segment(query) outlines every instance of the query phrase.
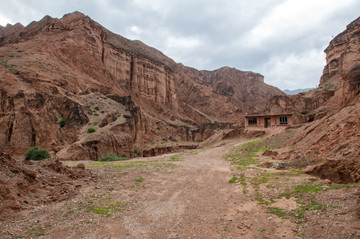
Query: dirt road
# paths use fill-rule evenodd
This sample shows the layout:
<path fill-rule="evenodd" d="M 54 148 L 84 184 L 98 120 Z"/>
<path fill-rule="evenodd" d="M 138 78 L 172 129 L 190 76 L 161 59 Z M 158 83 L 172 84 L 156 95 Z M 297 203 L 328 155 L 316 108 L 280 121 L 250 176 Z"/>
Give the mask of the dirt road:
<path fill-rule="evenodd" d="M 134 159 L 129 161 L 104 163 L 100 162 L 86 162 L 87 167 L 91 168 L 99 177 L 98 181 L 82 187 L 79 195 L 70 201 L 59 203 L 22 212 L 17 218 L 0 225 L 4 236 L 11 238 L 87 238 L 299 238 L 306 235 L 299 230 L 299 225 L 290 217 L 282 216 L 278 213 L 269 213 L 268 201 L 279 210 L 285 209 L 289 211 L 297 207 L 293 197 L 289 198 L 268 199 L 265 195 L 270 195 L 277 187 L 278 173 L 270 169 L 264 170 L 254 167 L 242 172 L 237 169 L 232 168 L 229 161 L 225 160 L 225 156 L 231 149 L 244 143 L 240 141 L 231 141 L 217 147 L 176 154 L 165 155 L 151 158 Z M 292 175 L 292 182 L 307 182 L 311 176 Z M 241 183 L 228 183 L 234 175 L 242 175 L 244 179 Z M 264 180 L 265 172 L 271 179 Z M 355 236 L 356 230 L 350 233 Z M 259 179 L 259 173 L 264 177 Z"/>

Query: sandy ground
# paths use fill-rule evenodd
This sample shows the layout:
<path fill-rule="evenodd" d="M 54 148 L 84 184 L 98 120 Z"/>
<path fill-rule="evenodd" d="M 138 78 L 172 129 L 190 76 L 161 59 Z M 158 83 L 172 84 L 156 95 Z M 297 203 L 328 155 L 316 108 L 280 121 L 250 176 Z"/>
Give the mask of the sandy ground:
<path fill-rule="evenodd" d="M 0 223 L 0 238 L 7 238 L 360 238 L 360 224 L 352 210 L 356 202 L 356 187 L 351 186 L 316 193 L 316 200 L 330 207 L 307 211 L 301 219 L 295 219 L 292 212 L 301 207 L 298 195 L 279 197 L 281 192 L 287 192 L 296 185 L 314 182 L 323 185 L 313 177 L 284 170 L 268 169 L 252 166 L 241 172 L 224 159 L 231 149 L 244 143 L 244 141 L 229 141 L 216 147 L 160 156 L 151 158 L 143 158 L 120 162 L 101 163 L 95 162 L 84 162 L 99 176 L 97 181 L 81 187 L 79 195 L 71 200 L 23 211 L 16 217 Z M 269 212 L 270 207 L 285 212 L 285 215 Z M 245 179 L 234 183 L 228 183 L 232 176 Z M 260 157 L 260 161 L 269 161 L 267 157 Z"/>

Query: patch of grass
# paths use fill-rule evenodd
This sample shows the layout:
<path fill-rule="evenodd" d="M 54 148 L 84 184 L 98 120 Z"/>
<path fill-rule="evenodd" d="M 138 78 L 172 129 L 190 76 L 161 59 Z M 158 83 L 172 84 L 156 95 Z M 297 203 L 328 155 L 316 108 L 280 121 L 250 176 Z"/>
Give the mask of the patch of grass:
<path fill-rule="evenodd" d="M 35 161 L 44 160 L 51 157 L 48 151 L 44 149 L 40 148 L 36 146 L 37 147 L 33 147 L 26 151 L 24 155 L 26 161 L 27 160 L 33 160 Z"/>
<path fill-rule="evenodd" d="M 326 190 L 330 190 L 341 189 L 346 188 L 359 187 L 360 183 L 352 183 L 348 184 L 333 184 L 326 188 L 324 189 Z"/>
<path fill-rule="evenodd" d="M 247 194 L 248 190 L 247 192 L 247 186 L 246 179 L 244 174 L 241 174 L 240 177 L 240 183 L 243 187 L 243 194 Z"/>
<path fill-rule="evenodd" d="M 266 200 L 259 196 L 259 197 L 256 198 L 256 200 L 257 200 L 259 204 L 269 205 L 270 203 L 270 202 Z"/>
<path fill-rule="evenodd" d="M 171 156 L 169 161 L 181 161 L 179 160 L 181 155 L 182 154 L 176 154 Z"/>
<path fill-rule="evenodd" d="M 290 168 L 288 169 L 289 171 L 290 172 L 298 174 L 302 172 L 303 170 L 303 168 Z"/>
<path fill-rule="evenodd" d="M 257 145 L 264 140 L 261 139 L 260 140 L 256 140 L 239 146 L 232 149 L 228 155 L 226 157 L 227 160 L 231 161 L 231 164 L 239 166 L 236 168 L 241 171 L 242 171 L 246 170 L 249 165 L 255 164 L 259 162 L 259 158 L 256 158 L 256 153 L 260 151 L 262 147 Z"/>
<path fill-rule="evenodd" d="M 135 183 L 136 182 L 140 183 L 145 181 L 145 179 L 141 177 L 137 179 L 135 179 Z"/>
<path fill-rule="evenodd" d="M 291 198 L 291 193 L 283 193 L 279 195 L 278 198 L 286 197 L 284 198 L 289 199 Z"/>
<path fill-rule="evenodd" d="M 316 193 L 324 190 L 324 186 L 320 185 L 314 185 L 308 184 L 306 185 L 297 185 L 294 190 L 294 193 L 307 193 L 312 192 Z"/>
<path fill-rule="evenodd" d="M 235 177 L 232 177 L 229 181 L 230 184 L 237 183 L 240 181 L 239 178 L 238 178 L 234 176 Z"/>
<path fill-rule="evenodd" d="M 66 205 L 67 209 L 73 213 L 77 211 L 81 211 L 90 212 L 101 215 L 110 216 L 111 216 L 116 212 L 120 212 L 125 210 L 125 208 L 128 204 L 128 202 L 122 201 L 115 201 L 109 194 L 97 195 L 99 194 L 94 194 L 92 195 L 86 196 L 84 200 L 78 204 L 74 204 Z"/>
<path fill-rule="evenodd" d="M 254 187 L 258 187 L 260 184 L 269 182 L 270 179 L 269 178 L 265 173 L 260 173 L 262 174 L 258 175 L 258 177 L 255 177 L 251 178 L 251 182 Z"/>
<path fill-rule="evenodd" d="M 98 214 L 109 216 L 113 215 L 109 213 L 109 208 L 91 206 L 87 208 L 86 212 L 92 212 Z"/>
<path fill-rule="evenodd" d="M 275 207 L 268 207 L 267 212 L 267 213 L 275 215 L 281 218 L 285 216 L 286 216 L 286 211 L 283 209 Z"/>
<path fill-rule="evenodd" d="M 128 170 L 126 171 L 132 170 L 132 171 L 140 169 L 156 170 L 154 171 L 161 172 L 169 173 L 173 172 L 168 169 L 173 169 L 177 167 L 177 165 L 170 163 L 163 163 L 158 161 L 160 160 L 149 160 L 145 161 L 128 161 L 106 162 L 91 162 L 86 164 L 87 167 L 109 167 L 116 168 L 123 171 L 124 170 Z"/>
<path fill-rule="evenodd" d="M 296 219 L 303 219 L 304 216 L 306 211 L 321 210 L 325 209 L 329 206 L 322 204 L 321 204 L 315 201 L 310 201 L 310 204 L 307 204 L 302 206 L 298 209 L 292 210 L 291 215 Z M 298 221 L 299 223 L 302 221 Z"/>
<path fill-rule="evenodd" d="M 103 156 L 98 160 L 101 161 L 122 161 L 129 160 L 129 158 L 125 157 L 119 157 L 111 153 L 106 154 L 108 155 Z"/>
<path fill-rule="evenodd" d="M 87 132 L 90 133 L 92 133 L 96 131 L 96 129 L 91 127 L 89 128 L 88 128 Z"/>

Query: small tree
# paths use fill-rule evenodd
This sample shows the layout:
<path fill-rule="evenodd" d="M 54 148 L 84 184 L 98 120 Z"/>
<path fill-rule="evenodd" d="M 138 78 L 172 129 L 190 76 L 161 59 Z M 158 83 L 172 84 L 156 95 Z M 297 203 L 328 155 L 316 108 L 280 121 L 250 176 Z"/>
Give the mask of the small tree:
<path fill-rule="evenodd" d="M 44 149 L 40 148 L 36 146 L 37 147 L 33 147 L 26 151 L 24 155 L 26 161 L 27 160 L 33 160 L 37 161 L 42 160 L 49 158 L 50 158 L 50 155 L 48 151 Z"/>

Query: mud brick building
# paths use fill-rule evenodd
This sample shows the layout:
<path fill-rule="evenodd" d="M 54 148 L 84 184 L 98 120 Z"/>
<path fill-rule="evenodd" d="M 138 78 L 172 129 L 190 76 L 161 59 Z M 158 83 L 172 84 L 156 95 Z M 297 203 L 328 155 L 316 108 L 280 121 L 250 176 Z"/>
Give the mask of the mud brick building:
<path fill-rule="evenodd" d="M 256 114 L 254 115 L 246 115 L 245 118 L 245 127 L 248 128 L 252 127 L 265 128 L 275 127 L 293 125 L 293 118 L 292 114 Z"/>

